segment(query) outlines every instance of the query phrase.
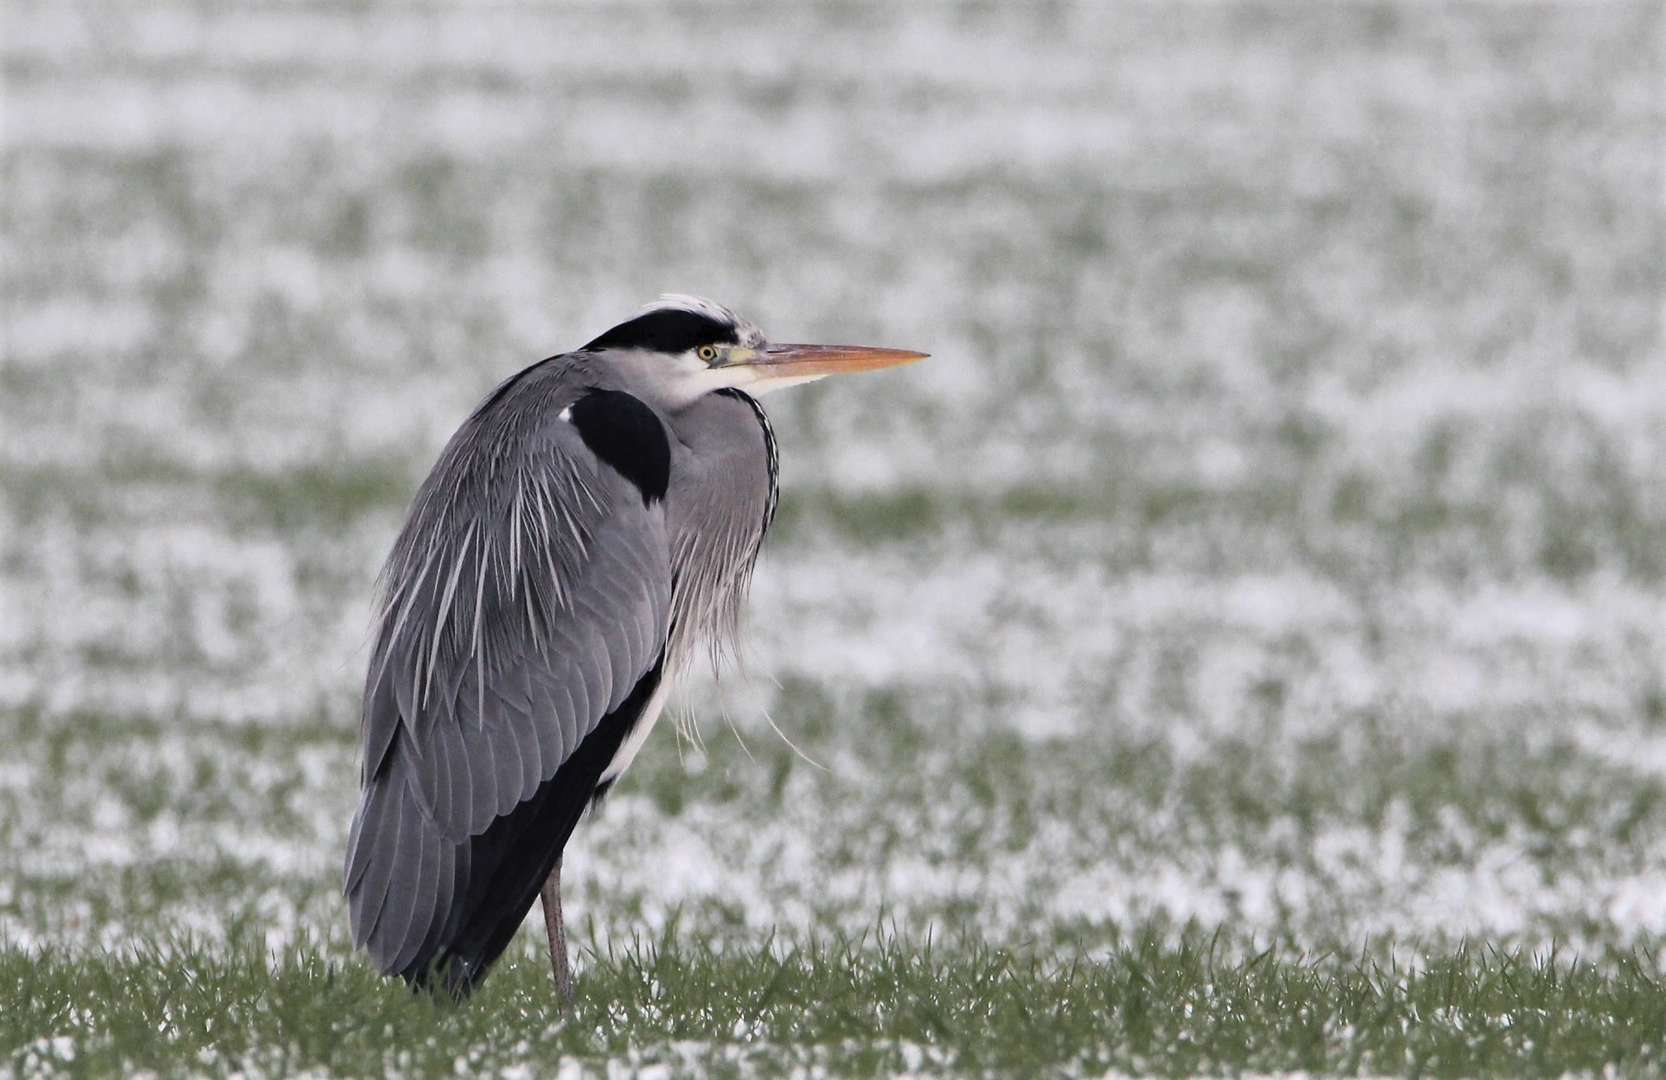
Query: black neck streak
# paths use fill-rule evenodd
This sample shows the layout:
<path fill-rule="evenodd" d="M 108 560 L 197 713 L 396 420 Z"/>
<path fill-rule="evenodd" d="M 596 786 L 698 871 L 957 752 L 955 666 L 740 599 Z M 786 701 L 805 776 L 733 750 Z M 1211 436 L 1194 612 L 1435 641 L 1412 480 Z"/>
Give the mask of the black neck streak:
<path fill-rule="evenodd" d="M 715 392 L 740 400 L 749 406 L 760 426 L 766 450 L 769 491 L 759 542 L 760 546 L 771 525 L 777 509 L 779 496 L 778 481 L 779 464 L 778 445 L 770 422 L 760 403 L 752 396 L 737 388 L 727 387 Z"/>

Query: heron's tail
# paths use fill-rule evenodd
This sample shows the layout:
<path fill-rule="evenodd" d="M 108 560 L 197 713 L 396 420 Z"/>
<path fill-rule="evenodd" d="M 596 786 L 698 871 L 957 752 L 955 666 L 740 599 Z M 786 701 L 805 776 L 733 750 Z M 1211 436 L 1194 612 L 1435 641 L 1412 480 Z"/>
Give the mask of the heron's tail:
<path fill-rule="evenodd" d="M 406 770 L 395 765 L 372 780 L 363 793 L 350 833 L 344 878 L 354 946 L 365 948 L 378 970 L 412 979 L 412 973 L 429 969 L 445 940 L 445 932 L 457 900 L 471 879 L 469 844 L 450 841 L 424 811 L 409 782 Z"/>

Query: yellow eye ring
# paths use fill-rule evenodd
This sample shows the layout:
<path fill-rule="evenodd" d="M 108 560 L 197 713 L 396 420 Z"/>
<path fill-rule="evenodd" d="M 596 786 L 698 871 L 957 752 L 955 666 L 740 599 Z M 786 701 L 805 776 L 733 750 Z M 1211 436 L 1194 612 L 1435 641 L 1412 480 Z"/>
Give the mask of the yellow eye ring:
<path fill-rule="evenodd" d="M 709 363 L 713 361 L 717 358 L 717 350 L 712 345 L 705 345 L 698 348 L 697 355 L 702 361 Z"/>

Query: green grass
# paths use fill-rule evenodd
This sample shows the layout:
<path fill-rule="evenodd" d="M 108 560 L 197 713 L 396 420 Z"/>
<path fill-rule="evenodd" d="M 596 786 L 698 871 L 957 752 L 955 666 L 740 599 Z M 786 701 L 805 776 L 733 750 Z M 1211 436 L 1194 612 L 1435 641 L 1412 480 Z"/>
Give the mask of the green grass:
<path fill-rule="evenodd" d="M 155 3 L 107 12 L 19 0 L 5 11 L 0 379 L 0 1072 L 442 1072 L 666 1065 L 679 1072 L 932 1072 L 1662 1073 L 1657 951 L 1666 927 L 1666 388 L 1660 298 L 1666 291 L 1660 4 L 1221 3 L 548 5 Z M 557 1024 L 532 931 L 468 1009 L 437 1008 L 373 977 L 347 947 L 338 873 L 350 815 L 371 584 L 415 485 L 468 408 L 516 367 L 587 339 L 664 289 L 728 301 L 782 340 L 864 340 L 931 351 L 928 363 L 766 398 L 782 446 L 783 502 L 754 588 L 745 677 L 689 681 L 699 743 L 661 731 L 569 850 L 564 889 L 589 957 L 578 1020 Z"/>
<path fill-rule="evenodd" d="M 557 1014 L 545 964 L 525 952 L 507 963 L 465 1009 L 413 995 L 305 941 L 270 955 L 248 945 L 206 949 L 186 941 L 110 954 L 0 950 L 0 983 L 16 989 L 15 1005 L 0 1016 L 0 1051 L 19 1072 L 61 1068 L 97 1073 L 188 1070 L 440 1075 L 562 1063 L 668 1064 L 677 1073 L 719 1075 L 803 1066 L 873 1076 L 920 1068 L 1025 1073 L 1054 1068 L 1177 1075 L 1228 1071 L 1382 1072 L 1456 1076 L 1481 1073 L 1546 1076 L 1611 1067 L 1633 1076 L 1666 1066 L 1666 992 L 1656 957 L 1639 949 L 1593 962 L 1556 954 L 1526 955 L 1464 944 L 1403 969 L 1370 955 L 1307 957 L 1274 949 L 1228 959 L 1219 943 L 1193 933 L 1177 943 L 1131 942 L 1092 960 L 873 934 L 854 941 L 770 942 L 744 950 L 719 950 L 672 927 L 663 936 L 587 957 L 573 1015 Z"/>

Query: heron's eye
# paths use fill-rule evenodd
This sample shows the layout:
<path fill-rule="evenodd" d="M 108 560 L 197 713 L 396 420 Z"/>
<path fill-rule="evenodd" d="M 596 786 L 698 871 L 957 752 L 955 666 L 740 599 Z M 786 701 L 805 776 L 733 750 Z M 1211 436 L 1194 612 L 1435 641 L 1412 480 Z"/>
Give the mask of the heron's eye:
<path fill-rule="evenodd" d="M 714 346 L 709 345 L 699 346 L 697 353 L 698 358 L 708 364 L 716 360 L 718 353 Z"/>

